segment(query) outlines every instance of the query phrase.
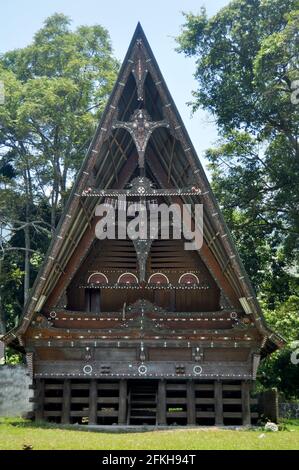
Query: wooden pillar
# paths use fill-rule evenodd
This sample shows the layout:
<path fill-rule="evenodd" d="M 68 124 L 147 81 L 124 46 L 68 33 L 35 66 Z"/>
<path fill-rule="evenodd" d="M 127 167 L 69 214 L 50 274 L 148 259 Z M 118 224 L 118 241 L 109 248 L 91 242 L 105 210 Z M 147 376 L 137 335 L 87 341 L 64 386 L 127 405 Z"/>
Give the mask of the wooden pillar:
<path fill-rule="evenodd" d="M 166 410 L 166 383 L 165 379 L 160 379 L 158 383 L 157 405 L 157 424 L 160 425 L 166 425 L 167 423 Z"/>
<path fill-rule="evenodd" d="M 71 382 L 69 379 L 65 379 L 63 385 L 63 393 L 62 412 L 61 423 L 64 424 L 69 424 L 70 422 L 71 401 Z"/>
<path fill-rule="evenodd" d="M 276 388 L 272 388 L 263 392 L 259 394 L 258 403 L 259 410 L 259 414 L 262 415 L 271 421 L 277 423 L 279 419 L 278 393 Z"/>
<path fill-rule="evenodd" d="M 44 379 L 37 379 L 36 382 L 36 388 L 35 392 L 36 396 L 35 411 L 35 420 L 39 421 L 44 419 L 44 406 L 45 386 Z"/>
<path fill-rule="evenodd" d="M 250 382 L 246 381 L 243 381 L 242 384 L 241 388 L 242 402 L 242 424 L 245 425 L 249 425 L 251 424 L 250 405 Z"/>
<path fill-rule="evenodd" d="M 171 311 L 175 312 L 176 310 L 176 293 L 175 289 L 172 289 L 167 292 L 170 292 L 170 311 Z"/>
<path fill-rule="evenodd" d="M 100 289 L 97 289 L 95 292 L 95 302 L 94 309 L 93 313 L 99 314 L 101 312 L 100 301 L 101 292 Z"/>
<path fill-rule="evenodd" d="M 86 312 L 90 312 L 91 310 L 91 296 L 90 291 L 91 293 L 90 289 L 85 289 L 85 310 Z"/>
<path fill-rule="evenodd" d="M 188 379 L 187 384 L 187 424 L 190 425 L 195 425 L 196 423 L 196 413 L 195 398 L 195 394 L 194 381 Z"/>
<path fill-rule="evenodd" d="M 96 379 L 92 379 L 90 380 L 89 399 L 89 424 L 97 424 L 97 402 L 98 400 L 97 381 Z"/>
<path fill-rule="evenodd" d="M 223 425 L 223 391 L 222 382 L 220 381 L 215 381 L 214 384 L 214 396 L 215 404 L 214 402 L 215 410 L 215 425 Z"/>
<path fill-rule="evenodd" d="M 118 424 L 120 425 L 125 425 L 127 422 L 127 380 L 123 379 L 121 379 L 119 385 L 119 403 Z"/>

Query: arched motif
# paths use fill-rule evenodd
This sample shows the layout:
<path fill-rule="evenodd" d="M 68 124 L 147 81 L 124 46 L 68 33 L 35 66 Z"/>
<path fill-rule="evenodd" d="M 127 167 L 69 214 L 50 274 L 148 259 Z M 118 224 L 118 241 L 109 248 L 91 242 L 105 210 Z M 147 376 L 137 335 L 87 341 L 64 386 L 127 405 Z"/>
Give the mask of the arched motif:
<path fill-rule="evenodd" d="M 193 273 L 185 273 L 181 275 L 179 279 L 179 284 L 189 284 L 187 285 L 194 284 L 199 284 L 199 280 L 197 276 Z"/>
<path fill-rule="evenodd" d="M 148 282 L 148 283 L 153 284 L 169 284 L 169 280 L 167 276 L 165 274 L 158 272 L 160 273 L 154 273 L 149 277 Z"/>
<path fill-rule="evenodd" d="M 98 272 L 91 274 L 88 279 L 88 284 L 108 284 L 108 279 L 106 275 L 102 273 Z"/>
<path fill-rule="evenodd" d="M 136 275 L 130 272 L 127 272 L 120 275 L 117 282 L 120 284 L 138 284 L 138 279 Z"/>

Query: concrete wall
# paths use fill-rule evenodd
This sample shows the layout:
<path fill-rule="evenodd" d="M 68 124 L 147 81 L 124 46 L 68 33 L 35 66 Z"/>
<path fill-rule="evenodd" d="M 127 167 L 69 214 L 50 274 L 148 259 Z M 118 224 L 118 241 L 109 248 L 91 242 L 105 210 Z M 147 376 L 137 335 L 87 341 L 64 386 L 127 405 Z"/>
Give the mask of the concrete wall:
<path fill-rule="evenodd" d="M 0 365 L 3 365 L 4 364 L 5 356 L 5 349 L 4 344 L 1 340 L 2 335 L 1 337 L 0 335 Z"/>
<path fill-rule="evenodd" d="M 29 398 L 33 396 L 33 391 L 29 390 L 29 386 L 32 382 L 30 377 L 28 374 L 26 366 L 20 365 L 13 366 L 1 365 L 0 368 L 0 416 L 12 416 L 10 417 L 24 416 L 32 410 L 33 405 L 29 402 Z"/>
<path fill-rule="evenodd" d="M 299 419 L 299 403 L 279 403 L 279 411 L 280 417 L 289 418 L 289 419 L 294 418 Z"/>

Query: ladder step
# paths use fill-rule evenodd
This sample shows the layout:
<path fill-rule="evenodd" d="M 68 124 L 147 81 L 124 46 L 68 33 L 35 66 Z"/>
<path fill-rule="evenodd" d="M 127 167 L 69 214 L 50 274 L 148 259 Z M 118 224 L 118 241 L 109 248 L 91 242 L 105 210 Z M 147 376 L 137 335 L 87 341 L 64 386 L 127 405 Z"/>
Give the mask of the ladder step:
<path fill-rule="evenodd" d="M 129 411 L 128 422 L 131 424 L 138 423 L 141 421 L 144 423 L 152 423 L 152 424 L 156 422 L 157 406 L 157 390 L 156 386 L 142 385 L 139 384 L 135 386 L 133 385 L 130 392 L 129 399 Z"/>
<path fill-rule="evenodd" d="M 139 415 L 135 416 L 136 415 L 132 416 L 131 414 L 131 420 L 134 419 L 134 420 L 138 419 L 151 420 L 156 420 L 156 416 L 150 416 L 146 415 L 142 416 Z"/>
<path fill-rule="evenodd" d="M 148 401 L 143 401 L 143 400 L 141 401 L 131 400 L 131 406 L 138 405 L 156 405 L 157 403 L 156 401 L 152 402 Z"/>
<path fill-rule="evenodd" d="M 139 412 L 141 411 L 156 412 L 156 407 L 154 408 L 141 408 L 131 407 L 131 411 L 139 411 Z"/>

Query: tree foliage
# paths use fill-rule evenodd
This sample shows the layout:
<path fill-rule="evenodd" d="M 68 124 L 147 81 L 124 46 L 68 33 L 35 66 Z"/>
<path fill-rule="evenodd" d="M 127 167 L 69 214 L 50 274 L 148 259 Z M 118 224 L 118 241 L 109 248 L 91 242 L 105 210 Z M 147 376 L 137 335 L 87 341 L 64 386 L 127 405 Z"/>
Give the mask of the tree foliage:
<path fill-rule="evenodd" d="M 194 112 L 200 107 L 209 111 L 215 120 L 219 131 L 220 139 L 217 145 L 206 152 L 212 177 L 212 185 L 234 237 L 244 263 L 262 302 L 270 322 L 276 330 L 286 335 L 289 341 L 298 337 L 299 287 L 299 157 L 298 137 L 299 111 L 298 30 L 299 16 L 298 3 L 294 0 L 234 0 L 212 17 L 208 17 L 203 7 L 199 14 L 184 13 L 185 23 L 177 39 L 179 52 L 196 58 L 195 76 L 198 87 L 193 92 L 192 108 Z M 269 382 L 287 390 L 291 373 L 285 366 L 289 351 L 278 353 L 271 358 L 267 369 Z M 293 383 L 298 392 L 298 368 L 291 365 L 292 373 L 297 374 Z"/>
<path fill-rule="evenodd" d="M 35 34 L 32 44 L 24 48 L 7 52 L 0 56 L 0 79 L 5 85 L 5 102 L 0 107 L 0 177 L 1 191 L 0 202 L 1 218 L 0 222 L 2 258 L 0 271 L 2 296 L 0 318 L 0 329 L 4 330 L 3 311 L 8 312 L 8 327 L 12 323 L 15 315 L 20 312 L 55 227 L 76 173 L 80 166 L 91 139 L 97 122 L 112 88 L 118 68 L 118 63 L 114 57 L 108 32 L 101 25 L 77 27 L 73 32 L 70 19 L 61 14 L 55 14 L 45 20 L 43 27 Z M 18 272 L 18 282 L 12 282 Z"/>

